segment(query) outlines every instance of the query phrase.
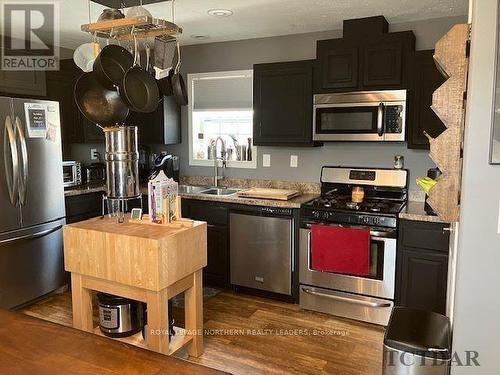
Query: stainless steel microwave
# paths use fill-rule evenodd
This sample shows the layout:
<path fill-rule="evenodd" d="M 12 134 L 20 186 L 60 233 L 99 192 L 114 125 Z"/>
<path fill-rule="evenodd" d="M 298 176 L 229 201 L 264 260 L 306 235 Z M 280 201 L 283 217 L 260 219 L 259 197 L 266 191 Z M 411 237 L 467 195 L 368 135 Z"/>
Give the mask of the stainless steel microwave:
<path fill-rule="evenodd" d="M 325 94 L 314 95 L 313 120 L 313 141 L 405 141 L 406 115 L 406 90 L 387 90 L 385 91 L 372 91 Z"/>

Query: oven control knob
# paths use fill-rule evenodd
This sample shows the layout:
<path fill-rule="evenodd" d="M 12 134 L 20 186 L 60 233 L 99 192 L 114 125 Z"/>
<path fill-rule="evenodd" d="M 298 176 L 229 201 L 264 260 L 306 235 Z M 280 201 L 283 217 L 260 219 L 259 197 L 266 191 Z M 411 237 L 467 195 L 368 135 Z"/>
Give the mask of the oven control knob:
<path fill-rule="evenodd" d="M 380 223 L 380 218 L 376 217 L 374 217 L 372 221 L 374 225 L 379 225 Z"/>

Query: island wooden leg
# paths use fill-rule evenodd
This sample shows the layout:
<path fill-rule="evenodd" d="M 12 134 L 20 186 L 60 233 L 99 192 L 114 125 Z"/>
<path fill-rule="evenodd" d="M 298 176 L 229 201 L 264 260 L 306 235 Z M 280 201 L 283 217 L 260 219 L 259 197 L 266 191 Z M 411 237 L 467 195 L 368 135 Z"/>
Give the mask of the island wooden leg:
<path fill-rule="evenodd" d="M 193 339 L 188 347 L 188 352 L 190 356 L 199 357 L 203 352 L 203 299 L 202 276 L 202 270 L 200 269 L 193 274 L 193 286 L 185 291 L 185 329 L 193 334 Z"/>
<path fill-rule="evenodd" d="M 168 299 L 167 288 L 162 291 L 158 292 L 147 291 L 147 313 L 148 335 L 148 340 L 147 344 L 149 349 L 168 355 L 169 351 L 169 327 L 168 304 Z"/>
<path fill-rule="evenodd" d="M 73 273 L 71 275 L 72 299 L 73 327 L 88 332 L 93 332 L 93 320 L 92 297 L 92 291 L 83 287 L 82 284 L 82 275 Z"/>

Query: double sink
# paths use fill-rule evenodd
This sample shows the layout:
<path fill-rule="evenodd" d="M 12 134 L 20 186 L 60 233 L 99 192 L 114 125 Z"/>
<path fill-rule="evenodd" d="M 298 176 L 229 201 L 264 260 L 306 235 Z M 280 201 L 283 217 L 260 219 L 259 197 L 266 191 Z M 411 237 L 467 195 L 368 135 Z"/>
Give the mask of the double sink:
<path fill-rule="evenodd" d="M 223 196 L 230 196 L 236 194 L 243 189 L 228 188 L 206 187 L 199 186 L 183 185 L 179 185 L 179 193 L 184 194 L 198 194 L 202 195 Z"/>

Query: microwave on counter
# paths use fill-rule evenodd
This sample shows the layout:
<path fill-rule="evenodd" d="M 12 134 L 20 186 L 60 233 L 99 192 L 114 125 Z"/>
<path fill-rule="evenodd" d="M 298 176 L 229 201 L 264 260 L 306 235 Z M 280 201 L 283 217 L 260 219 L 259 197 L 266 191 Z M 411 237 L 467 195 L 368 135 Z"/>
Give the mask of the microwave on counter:
<path fill-rule="evenodd" d="M 63 175 L 64 187 L 70 187 L 77 186 L 82 184 L 82 171 L 81 164 L 76 161 L 63 161 Z"/>
<path fill-rule="evenodd" d="M 406 90 L 386 90 L 384 91 L 368 91 L 343 93 L 321 94 L 314 95 L 313 118 L 313 141 L 405 141 L 406 131 Z"/>

